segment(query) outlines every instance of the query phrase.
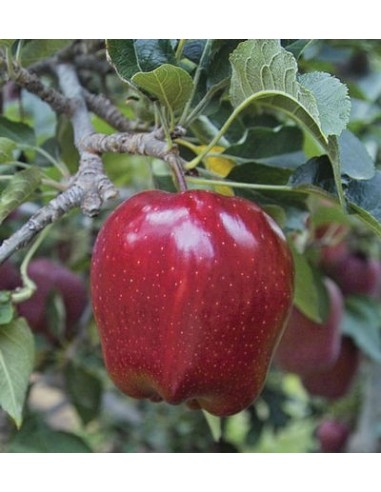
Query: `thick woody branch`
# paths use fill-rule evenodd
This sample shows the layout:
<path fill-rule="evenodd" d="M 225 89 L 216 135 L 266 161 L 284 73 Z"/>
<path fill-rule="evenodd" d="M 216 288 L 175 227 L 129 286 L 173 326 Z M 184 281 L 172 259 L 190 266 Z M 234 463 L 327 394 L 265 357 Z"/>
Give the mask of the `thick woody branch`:
<path fill-rule="evenodd" d="M 75 70 L 71 65 L 58 65 L 56 69 L 64 100 L 69 103 L 71 111 L 71 120 L 73 125 L 75 142 L 80 154 L 80 164 L 77 174 L 73 177 L 66 190 L 41 209 L 29 219 L 27 223 L 8 239 L 0 245 L 0 264 L 17 250 L 29 244 L 37 234 L 49 224 L 56 221 L 71 209 L 80 206 L 84 214 L 92 217 L 98 213 L 104 201 L 116 197 L 117 190 L 104 173 L 103 164 L 99 155 L 83 147 L 82 143 L 85 138 L 94 132 L 85 102 L 82 95 L 82 89 L 78 81 Z"/>
<path fill-rule="evenodd" d="M 120 133 L 111 135 L 95 134 L 89 135 L 82 143 L 85 148 L 94 152 L 101 153 L 109 152 L 126 153 L 155 157 L 161 159 L 167 163 L 175 174 L 179 186 L 181 190 L 186 190 L 186 183 L 184 177 L 184 161 L 179 155 L 178 150 L 176 146 L 169 147 L 163 139 L 162 131 L 158 130 L 150 133 Z"/>

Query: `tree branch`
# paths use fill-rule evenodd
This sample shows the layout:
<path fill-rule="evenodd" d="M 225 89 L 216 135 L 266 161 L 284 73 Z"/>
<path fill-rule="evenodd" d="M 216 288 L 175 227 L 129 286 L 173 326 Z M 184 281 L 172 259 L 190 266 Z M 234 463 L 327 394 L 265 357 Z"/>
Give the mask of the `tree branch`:
<path fill-rule="evenodd" d="M 91 121 L 86 101 L 108 121 L 117 127 L 125 129 L 129 128 L 129 122 L 106 98 L 86 93 L 80 83 L 74 65 L 61 63 L 54 67 L 63 94 L 51 88 L 46 88 L 36 76 L 23 69 L 19 68 L 17 72 L 18 83 L 50 104 L 55 111 L 68 114 L 73 126 L 75 143 L 80 155 L 80 161 L 78 171 L 68 184 L 67 189 L 39 210 L 14 234 L 0 245 L 0 264 L 10 257 L 14 252 L 30 243 L 39 232 L 49 224 L 56 221 L 72 208 L 80 207 L 84 214 L 92 217 L 98 214 L 103 203 L 117 196 L 117 190 L 105 174 L 100 155 L 106 152 L 115 152 L 135 154 L 160 158 L 170 166 L 182 191 L 186 189 L 183 161 L 176 145 L 170 146 L 166 142 L 162 131 L 158 130 L 148 133 L 120 133 L 112 135 L 96 134 Z M 183 135 L 184 129 L 178 128 L 179 135 Z"/>
<path fill-rule="evenodd" d="M 98 214 L 103 202 L 117 196 L 117 190 L 104 173 L 102 160 L 98 155 L 83 147 L 82 141 L 94 131 L 82 93 L 82 88 L 79 83 L 74 67 L 67 64 L 61 64 L 56 67 L 56 71 L 63 94 L 62 98 L 70 108 L 70 114 L 74 132 L 74 140 L 80 154 L 80 163 L 78 171 L 69 184 L 67 189 L 34 214 L 16 233 L 2 243 L 0 247 L 0 264 L 11 256 L 14 252 L 30 243 L 36 235 L 49 224 L 56 221 L 71 209 L 80 206 L 84 214 L 91 216 Z"/>
<path fill-rule="evenodd" d="M 119 133 L 111 135 L 97 134 L 93 134 L 86 137 L 83 142 L 84 148 L 97 153 L 113 152 L 134 154 L 159 158 L 166 162 L 170 167 L 175 175 L 178 185 L 181 190 L 187 189 L 184 174 L 184 161 L 179 155 L 177 146 L 169 147 L 167 143 L 163 140 L 163 134 L 161 130 L 157 130 L 149 133 Z"/>

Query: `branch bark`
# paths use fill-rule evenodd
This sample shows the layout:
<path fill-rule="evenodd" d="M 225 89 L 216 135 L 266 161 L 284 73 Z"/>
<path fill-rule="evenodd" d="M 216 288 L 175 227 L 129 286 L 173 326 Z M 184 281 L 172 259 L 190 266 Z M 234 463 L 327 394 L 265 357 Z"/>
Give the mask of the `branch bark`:
<path fill-rule="evenodd" d="M 99 153 L 110 152 L 127 153 L 155 157 L 163 160 L 170 166 L 176 178 L 178 186 L 182 191 L 187 188 L 184 176 L 184 161 L 179 155 L 177 146 L 169 147 L 167 143 L 163 140 L 163 133 L 160 129 L 149 133 L 119 133 L 111 135 L 97 134 L 89 135 L 83 142 L 84 147 L 90 150 Z"/>

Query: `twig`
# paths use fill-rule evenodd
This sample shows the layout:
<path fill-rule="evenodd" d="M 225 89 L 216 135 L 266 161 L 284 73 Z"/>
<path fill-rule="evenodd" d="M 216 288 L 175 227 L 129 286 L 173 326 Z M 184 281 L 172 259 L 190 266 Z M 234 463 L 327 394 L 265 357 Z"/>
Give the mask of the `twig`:
<path fill-rule="evenodd" d="M 83 88 L 83 95 L 89 109 L 94 113 L 106 121 L 114 128 L 120 132 L 138 131 L 136 130 L 144 131 L 147 127 L 138 123 L 128 120 L 116 106 L 115 107 L 108 98 L 101 94 L 93 94 Z"/>
<path fill-rule="evenodd" d="M 14 80 L 16 83 L 30 92 L 36 95 L 42 100 L 50 105 L 55 112 L 59 113 L 64 113 L 70 116 L 71 110 L 71 106 L 70 101 L 52 87 L 46 87 L 36 75 L 25 69 L 15 64 L 13 69 L 14 75 Z"/>

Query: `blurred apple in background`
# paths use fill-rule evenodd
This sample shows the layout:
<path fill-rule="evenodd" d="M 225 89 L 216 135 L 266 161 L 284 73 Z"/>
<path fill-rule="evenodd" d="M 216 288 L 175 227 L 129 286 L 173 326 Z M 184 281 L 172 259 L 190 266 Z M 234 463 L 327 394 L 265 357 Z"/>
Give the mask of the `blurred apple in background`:
<path fill-rule="evenodd" d="M 21 279 L 18 271 L 16 267 L 8 260 L 0 266 L 0 290 L 13 290 L 21 285 Z"/>
<path fill-rule="evenodd" d="M 320 445 L 320 451 L 326 453 L 335 453 L 342 452 L 350 434 L 350 430 L 347 424 L 338 420 L 334 419 L 327 419 L 322 421 L 317 430 L 316 435 Z"/>
<path fill-rule="evenodd" d="M 31 328 L 38 333 L 44 334 L 50 341 L 55 342 L 57 338 L 49 322 L 48 310 L 49 308 L 48 304 L 55 292 L 61 296 L 65 311 L 65 327 L 64 334 L 65 338 L 69 339 L 75 334 L 76 326 L 88 302 L 88 297 L 86 285 L 82 278 L 71 271 L 66 267 L 47 258 L 39 258 L 32 261 L 28 268 L 28 274 L 35 283 L 38 288 L 32 297 L 18 306 L 19 314 L 27 319 Z"/>
<path fill-rule="evenodd" d="M 308 318 L 294 306 L 285 331 L 275 354 L 274 361 L 277 366 L 284 371 L 296 373 L 301 375 L 309 372 L 327 368 L 332 366 L 338 358 L 341 344 L 340 324 L 342 319 L 344 303 L 342 294 L 336 284 L 331 280 L 327 278 L 324 281 L 327 291 L 330 305 L 327 320 L 323 323 L 317 323 Z"/>
<path fill-rule="evenodd" d="M 331 367 L 327 369 L 308 373 L 302 377 L 302 381 L 303 385 L 310 395 L 321 396 L 333 400 L 338 399 L 344 396 L 349 392 L 357 371 L 359 363 L 360 353 L 357 347 L 349 337 L 343 336 L 340 353 L 336 363 Z"/>

